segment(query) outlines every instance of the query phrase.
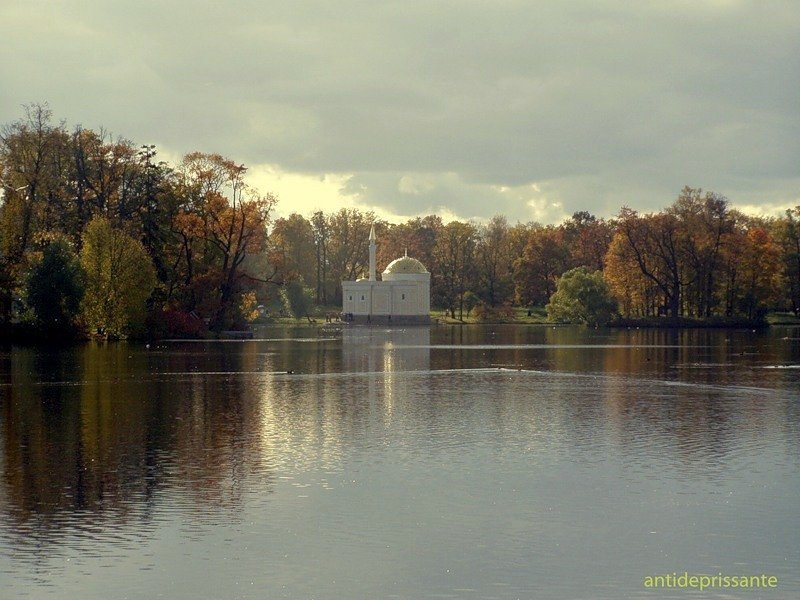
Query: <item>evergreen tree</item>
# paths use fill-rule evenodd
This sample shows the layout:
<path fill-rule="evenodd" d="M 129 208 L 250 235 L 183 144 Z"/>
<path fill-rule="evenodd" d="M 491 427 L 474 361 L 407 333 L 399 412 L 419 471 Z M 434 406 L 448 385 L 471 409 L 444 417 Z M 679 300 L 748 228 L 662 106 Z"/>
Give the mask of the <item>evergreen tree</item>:
<path fill-rule="evenodd" d="M 27 302 L 34 313 L 36 324 L 44 330 L 65 332 L 74 327 L 85 289 L 85 273 L 77 256 L 65 240 L 56 240 L 46 247 L 41 261 L 32 267 L 27 278 L 26 292 Z"/>

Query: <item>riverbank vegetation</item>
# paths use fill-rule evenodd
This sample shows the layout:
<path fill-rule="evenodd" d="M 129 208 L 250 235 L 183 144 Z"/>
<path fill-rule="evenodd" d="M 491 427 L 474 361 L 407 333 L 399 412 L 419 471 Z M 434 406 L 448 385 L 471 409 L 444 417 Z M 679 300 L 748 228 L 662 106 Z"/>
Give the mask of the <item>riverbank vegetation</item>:
<path fill-rule="evenodd" d="M 547 303 L 551 318 L 560 321 L 639 323 L 752 323 L 762 321 L 769 310 L 800 317 L 800 206 L 777 218 L 753 217 L 737 211 L 719 194 L 684 187 L 676 200 L 657 213 L 642 213 L 625 206 L 610 220 L 579 211 L 562 224 L 511 223 L 501 214 L 484 223 L 443 220 L 435 214 L 390 224 L 368 211 L 352 209 L 275 218 L 276 196 L 252 188 L 246 181 L 246 167 L 216 153 L 191 152 L 174 165 L 160 160 L 154 146 L 141 146 L 99 131 L 54 122 L 47 105 L 29 105 L 20 119 L 1 128 L 0 140 L 0 330 L 63 336 L 202 336 L 276 318 L 311 319 L 341 305 L 341 281 L 362 277 L 368 269 L 368 232 L 373 222 L 378 236 L 378 271 L 406 251 L 431 271 L 432 304 L 440 309 L 439 319 L 455 322 L 544 322 Z"/>

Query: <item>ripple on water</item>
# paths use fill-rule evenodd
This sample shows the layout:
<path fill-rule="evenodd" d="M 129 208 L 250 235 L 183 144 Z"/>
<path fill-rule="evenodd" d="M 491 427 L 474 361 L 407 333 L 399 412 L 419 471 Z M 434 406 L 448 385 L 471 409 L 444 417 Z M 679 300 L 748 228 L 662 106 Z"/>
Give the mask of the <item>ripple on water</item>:
<path fill-rule="evenodd" d="M 800 587 L 794 568 L 800 558 L 792 523 L 800 522 L 800 459 L 797 442 L 797 384 L 790 369 L 742 368 L 720 360 L 661 371 L 604 369 L 596 356 L 617 360 L 619 346 L 509 344 L 494 368 L 474 362 L 434 370 L 412 361 L 404 371 L 387 369 L 400 354 L 387 351 L 359 372 L 329 372 L 316 363 L 304 373 L 288 374 L 267 353 L 221 354 L 203 364 L 167 366 L 137 374 L 135 381 L 107 373 L 51 386 L 61 397 L 18 396 L 3 406 L 0 571 L 13 596 L 148 597 L 243 597 L 329 595 L 335 597 L 637 597 L 645 574 L 675 569 L 774 572 L 783 582 L 775 597 L 791 597 Z M 527 353 L 586 349 L 592 370 L 546 369 L 532 364 Z M 298 365 L 313 360 L 320 345 L 299 343 Z M 765 366 L 789 364 L 792 358 L 778 357 Z M 242 344 L 225 348 L 264 348 Z"/>

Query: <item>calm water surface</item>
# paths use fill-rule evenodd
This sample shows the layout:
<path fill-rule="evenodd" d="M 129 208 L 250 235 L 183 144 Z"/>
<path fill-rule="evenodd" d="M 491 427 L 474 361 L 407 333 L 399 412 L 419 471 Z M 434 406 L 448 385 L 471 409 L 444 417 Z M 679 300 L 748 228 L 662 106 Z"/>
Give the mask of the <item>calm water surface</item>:
<path fill-rule="evenodd" d="M 5 347 L 0 355 L 0 598 L 571 598 L 800 597 L 800 328 L 773 328 L 770 332 L 614 330 L 511 326 L 439 327 L 398 330 L 362 329 L 326 332 L 313 328 L 264 328 L 260 340 L 229 342 L 162 342 L 150 347 L 121 343 L 56 351 Z M 776 590 L 744 593 L 644 589 L 646 575 L 683 572 L 738 575 L 769 574 L 779 578 Z"/>

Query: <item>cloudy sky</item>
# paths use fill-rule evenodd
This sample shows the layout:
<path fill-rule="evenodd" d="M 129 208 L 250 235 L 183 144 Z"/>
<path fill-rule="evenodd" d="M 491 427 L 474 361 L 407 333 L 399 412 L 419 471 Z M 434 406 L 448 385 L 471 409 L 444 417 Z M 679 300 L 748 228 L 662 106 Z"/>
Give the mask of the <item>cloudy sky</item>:
<path fill-rule="evenodd" d="M 219 152 L 250 167 L 251 181 L 265 191 L 278 192 L 280 213 L 358 206 L 394 220 L 427 213 L 481 220 L 501 212 L 514 221 L 556 222 L 580 209 L 611 217 L 623 204 L 645 211 L 669 205 L 685 184 L 722 193 L 736 206 L 769 214 L 800 203 L 800 2 L 761 0 L 548 0 L 365 0 L 311 1 L 220 0 L 0 0 L 0 124 L 20 118 L 23 103 L 47 101 L 58 119 L 123 135 L 138 144 L 153 143 L 170 159 L 193 150 Z"/>

